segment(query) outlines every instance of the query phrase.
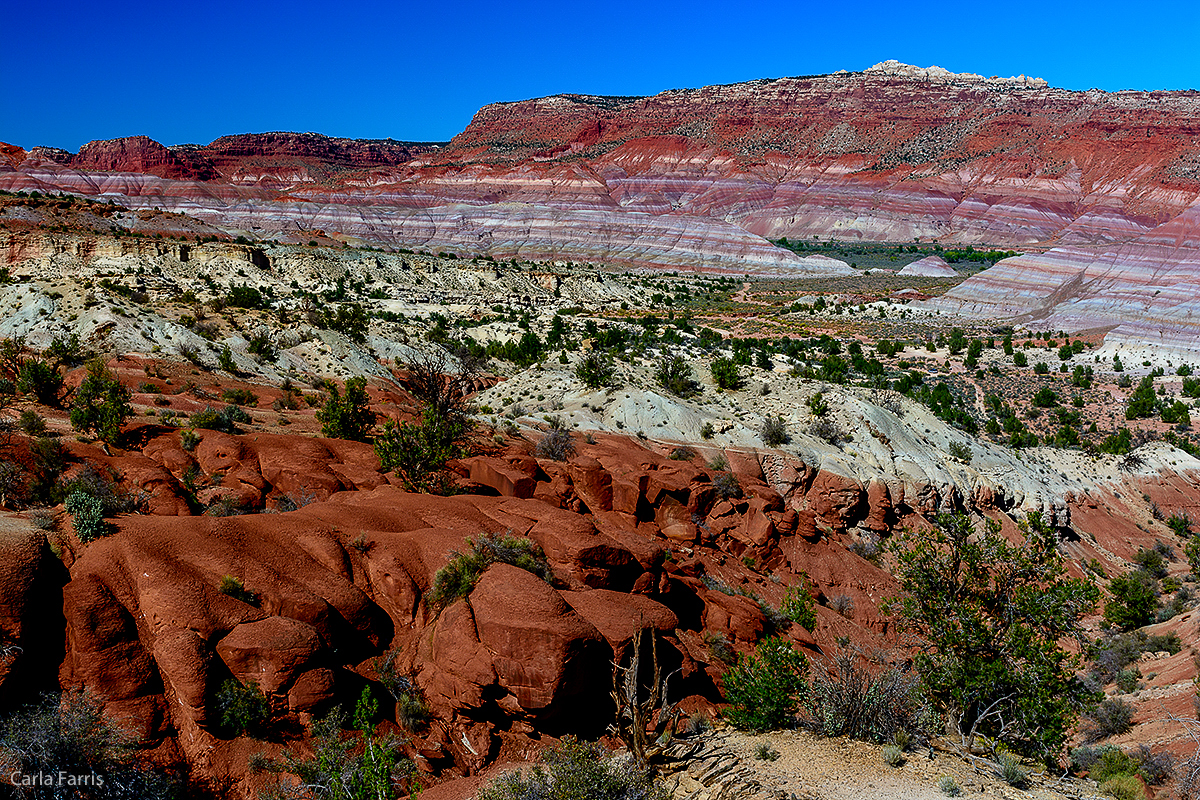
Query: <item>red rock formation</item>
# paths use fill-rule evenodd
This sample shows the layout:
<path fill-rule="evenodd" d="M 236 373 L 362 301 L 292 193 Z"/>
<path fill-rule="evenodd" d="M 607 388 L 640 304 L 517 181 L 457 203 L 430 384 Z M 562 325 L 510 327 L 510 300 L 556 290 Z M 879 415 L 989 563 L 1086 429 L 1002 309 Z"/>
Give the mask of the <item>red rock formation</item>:
<path fill-rule="evenodd" d="M 68 570 L 51 555 L 42 532 L 0 530 L 0 639 L 18 645 L 0 660 L 2 696 L 22 696 L 56 671 L 64 687 L 88 687 L 160 758 L 181 760 L 196 778 L 250 797 L 255 786 L 246 761 L 259 745 L 222 734 L 214 714 L 213 693 L 230 676 L 261 686 L 278 721 L 298 727 L 336 704 L 355 700 L 364 682 L 378 680 L 374 658 L 394 647 L 400 671 L 414 679 L 435 717 L 408 748 L 430 776 L 479 773 L 501 752 L 535 736 L 600 732 L 607 720 L 611 665 L 641 628 L 658 630 L 664 661 L 680 671 L 674 688 L 695 708 L 718 703 L 721 668 L 704 637 L 723 636 L 743 653 L 770 630 L 764 606 L 776 607 L 806 572 L 819 603 L 816 630 L 788 629 L 794 644 L 813 653 L 846 635 L 863 647 L 896 645 L 878 603 L 898 590 L 889 573 L 846 548 L 854 528 L 885 534 L 899 522 L 913 525 L 948 502 L 968 503 L 1016 527 L 982 498 L 949 498 L 943 487 L 859 482 L 779 457 L 765 468 L 749 454 L 729 453 L 743 495 L 720 499 L 706 470 L 645 449 L 624 437 L 602 436 L 566 462 L 539 461 L 517 451 L 467 459 L 457 466 L 477 492 L 442 498 L 409 494 L 387 483 L 365 444 L 260 433 L 238 437 L 207 431 L 191 453 L 178 447 L 178 433 L 146 431 L 142 450 L 109 455 L 74 442 L 70 454 L 120 472 L 129 488 L 151 488 L 151 514 L 120 517 L 118 532 L 88 544 L 60 539 Z M 1129 486 L 1065 500 L 1074 534 L 1063 543 L 1075 564 L 1096 559 L 1116 575 L 1136 552 L 1171 534 L 1149 516 L 1147 496 L 1166 514 L 1198 508 L 1191 475 L 1128 478 Z M 555 578 L 552 584 L 508 564 L 491 565 L 468 595 L 438 610 L 426 600 L 437 571 L 474 536 L 505 532 L 531 539 L 543 550 Z M 295 511 L 221 518 L 188 516 L 178 479 L 189 468 L 258 509 L 284 492 L 306 492 L 314 501 Z M 254 596 L 252 604 L 219 589 L 225 576 L 237 577 Z M 30 624 L 43 608 L 62 608 L 59 626 Z M 842 595 L 854 604 L 844 617 L 829 606 Z"/>

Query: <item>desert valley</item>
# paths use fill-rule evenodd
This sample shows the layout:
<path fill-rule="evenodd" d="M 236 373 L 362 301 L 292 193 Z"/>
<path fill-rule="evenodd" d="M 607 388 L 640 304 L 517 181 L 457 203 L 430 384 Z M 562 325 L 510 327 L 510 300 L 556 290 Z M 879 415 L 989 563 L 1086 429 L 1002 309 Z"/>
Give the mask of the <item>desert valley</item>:
<path fill-rule="evenodd" d="M 1200 792 L 1200 441 L 1189 415 L 1200 407 L 1200 95 L 1195 91 L 1067 91 L 1029 77 L 991 78 L 887 61 L 866 70 L 668 91 L 649 97 L 562 95 L 487 105 L 448 143 L 340 139 L 312 133 L 235 134 L 205 144 L 167 146 L 143 136 L 91 142 L 76 151 L 0 144 L 0 760 L 16 797 L 629 798 L 1196 797 Z M 37 782 L 59 771 L 93 783 Z"/>

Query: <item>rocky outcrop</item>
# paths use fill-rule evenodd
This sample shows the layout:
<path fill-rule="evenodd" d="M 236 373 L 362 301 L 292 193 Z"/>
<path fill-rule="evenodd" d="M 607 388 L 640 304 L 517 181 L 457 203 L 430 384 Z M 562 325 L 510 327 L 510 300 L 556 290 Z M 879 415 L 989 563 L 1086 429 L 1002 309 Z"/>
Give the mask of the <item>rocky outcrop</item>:
<path fill-rule="evenodd" d="M 180 448 L 177 433 L 147 431 L 130 436 L 146 440 L 139 450 L 111 455 L 75 442 L 69 457 L 112 470 L 149 500 L 149 514 L 119 517 L 115 533 L 85 545 L 67 534 L 55 538 L 70 575 L 37 531 L 0 539 L 0 636 L 22 649 L 2 651 L 0 683 L 16 697 L 56 672 L 64 688 L 87 688 L 157 757 L 185 762 L 198 784 L 253 793 L 244 742 L 223 728 L 215 699 L 230 679 L 262 689 L 281 730 L 294 730 L 335 705 L 354 701 L 368 682 L 382 698 L 378 658 L 388 652 L 434 713 L 431 726 L 416 732 L 408 748 L 429 773 L 446 776 L 478 773 L 514 738 L 572 733 L 597 736 L 609 721 L 612 660 L 624 656 L 639 630 L 655 630 L 664 664 L 675 672 L 671 692 L 696 708 L 717 704 L 721 665 L 705 643 L 704 634 L 726 638 L 734 651 L 750 650 L 769 628 L 763 604 L 775 607 L 805 571 L 826 591 L 866 599 L 892 586 L 884 572 L 842 573 L 829 558 L 841 545 L 819 534 L 796 544 L 797 514 L 746 457 L 737 463 L 742 495 L 718 498 L 708 470 L 661 456 L 617 436 L 584 445 L 569 463 L 538 460 L 516 451 L 466 459 L 455 466 L 476 493 L 444 497 L 408 494 L 387 483 L 363 444 L 265 434 L 236 436 L 206 430 L 192 451 Z M 464 596 L 439 606 L 428 599 L 438 571 L 477 536 L 502 533 L 531 539 L 544 554 L 552 574 L 550 581 L 507 563 L 491 564 Z M 188 516 L 185 481 L 229 493 L 252 511 L 287 489 L 300 499 L 298 510 L 225 517 Z M 795 628 L 788 635 L 809 651 L 854 623 L 823 607 L 814 633 Z M 32 648 L 56 633 L 52 625 L 35 632 L 28 624 L 30 602 L 62 608 L 58 647 Z M 884 644 L 885 626 L 864 610 L 858 623 L 863 640 Z M 773 580 L 747 565 L 770 563 Z"/>

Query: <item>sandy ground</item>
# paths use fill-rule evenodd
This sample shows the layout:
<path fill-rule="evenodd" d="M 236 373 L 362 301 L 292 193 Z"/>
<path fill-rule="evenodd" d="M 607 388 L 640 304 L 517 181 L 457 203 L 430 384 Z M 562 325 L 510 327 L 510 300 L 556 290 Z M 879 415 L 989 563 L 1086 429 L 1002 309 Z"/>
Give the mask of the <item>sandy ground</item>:
<path fill-rule="evenodd" d="M 857 800 L 868 797 L 883 800 L 940 800 L 946 796 L 938 786 L 939 779 L 949 775 L 961 789 L 963 798 L 995 798 L 1082 799 L 1102 796 L 1091 781 L 1058 781 L 1056 776 L 1033 775 L 1025 790 L 1007 785 L 989 772 L 977 770 L 958 757 L 926 747 L 907 753 L 904 764 L 892 768 L 882 761 L 882 747 L 841 738 L 823 738 L 801 731 L 782 731 L 758 736 L 723 730 L 712 734 L 712 751 L 736 756 L 739 765 L 726 774 L 749 773 L 738 781 L 746 788 L 739 792 L 733 785 L 719 789 L 720 780 L 702 788 L 694 777 L 705 770 L 694 765 L 671 783 L 676 798 L 758 797 L 785 800 Z M 766 742 L 780 754 L 776 761 L 757 759 L 755 750 Z M 751 781 L 761 785 L 756 791 L 745 792 Z M 719 755 L 703 760 L 711 762 L 723 757 Z"/>

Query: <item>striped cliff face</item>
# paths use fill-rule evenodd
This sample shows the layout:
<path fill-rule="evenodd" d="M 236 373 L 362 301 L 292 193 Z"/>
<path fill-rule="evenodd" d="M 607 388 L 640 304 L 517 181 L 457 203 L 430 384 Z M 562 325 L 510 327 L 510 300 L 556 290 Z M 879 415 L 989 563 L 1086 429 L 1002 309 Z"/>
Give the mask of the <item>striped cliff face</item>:
<path fill-rule="evenodd" d="M 186 212 L 216 226 L 285 239 L 318 228 L 382 245 L 447 248 L 468 254 L 618 263 L 633 266 L 730 270 L 803 275 L 845 272 L 836 265 L 809 263 L 764 241 L 778 237 L 987 245 L 1042 250 L 1059 245 L 1080 248 L 1094 261 L 1184 214 L 1200 194 L 1200 97 L 1192 92 L 1068 92 L 1026 79 L 995 80 L 899 67 L 663 92 L 652 97 L 559 96 L 485 106 L 463 132 L 445 144 L 336 139 L 310 134 L 269 133 L 223 137 L 210 144 L 165 147 L 144 137 L 90 143 L 77 154 L 9 148 L 0 162 L 0 189 L 52 189 L 115 197 L 125 204 Z"/>

